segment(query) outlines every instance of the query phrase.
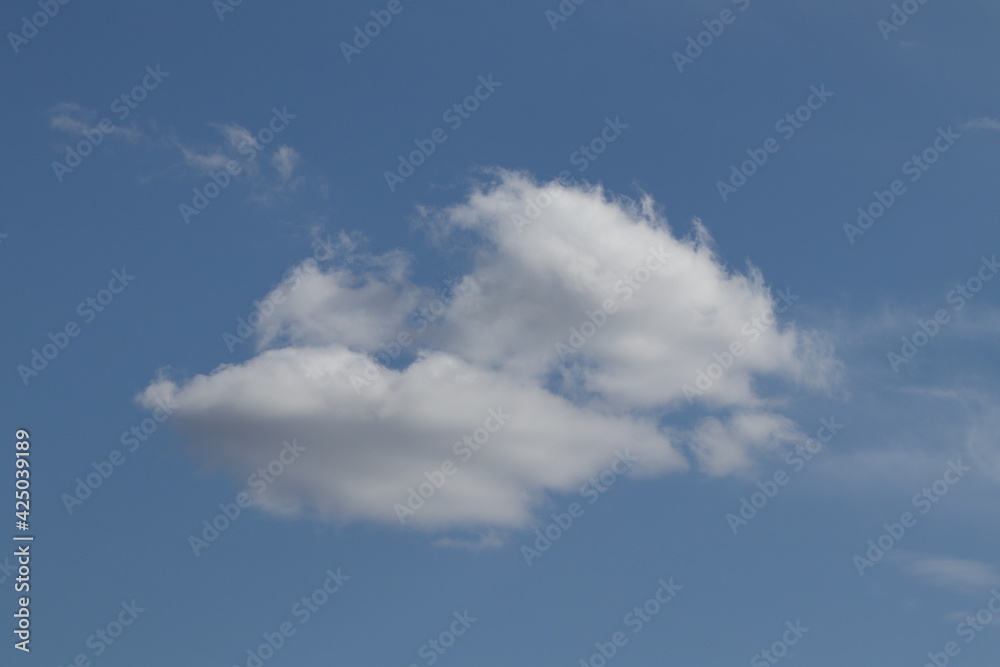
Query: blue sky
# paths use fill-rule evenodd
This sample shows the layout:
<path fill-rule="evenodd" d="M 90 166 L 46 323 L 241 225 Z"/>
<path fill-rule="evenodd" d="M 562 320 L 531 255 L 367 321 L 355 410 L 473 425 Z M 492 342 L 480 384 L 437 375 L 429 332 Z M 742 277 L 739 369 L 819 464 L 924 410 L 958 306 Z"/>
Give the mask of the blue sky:
<path fill-rule="evenodd" d="M 13 2 L 5 6 L 4 205 L 0 254 L 5 290 L 3 429 L 13 453 L 16 429 L 28 429 L 32 444 L 32 652 L 3 647 L 11 665 L 197 665 L 771 665 L 994 665 L 1000 646 L 997 488 L 1000 478 L 998 361 L 1000 94 L 994 85 L 998 8 L 992 2 L 671 2 L 300 2 Z M 16 607 L 9 565 L 0 555 L 4 610 Z"/>

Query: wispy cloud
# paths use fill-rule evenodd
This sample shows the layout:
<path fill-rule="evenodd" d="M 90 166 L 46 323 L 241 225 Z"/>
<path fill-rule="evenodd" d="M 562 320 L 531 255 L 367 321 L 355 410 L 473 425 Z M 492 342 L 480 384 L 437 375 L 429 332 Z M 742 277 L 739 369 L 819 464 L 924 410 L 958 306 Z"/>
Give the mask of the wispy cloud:
<path fill-rule="evenodd" d="M 97 133 L 104 134 L 104 130 L 98 127 L 101 120 L 105 120 L 105 127 L 112 127 L 110 134 L 131 141 L 137 141 L 143 137 L 142 131 L 134 124 L 126 125 L 114 124 L 108 119 L 100 119 L 95 111 L 86 109 L 75 103 L 58 103 L 49 109 L 49 125 L 51 129 L 75 136 L 82 136 L 86 133 Z"/>
<path fill-rule="evenodd" d="M 107 118 L 99 119 L 96 112 L 69 101 L 54 105 L 49 112 L 49 125 L 52 130 L 76 139 L 90 134 L 102 137 L 106 134 L 150 147 L 165 148 L 178 152 L 182 167 L 200 177 L 227 170 L 227 165 L 238 164 L 238 174 L 232 176 L 249 184 L 253 191 L 252 197 L 256 202 L 267 203 L 279 199 L 295 190 L 304 181 L 297 173 L 302 160 L 301 155 L 290 145 L 275 143 L 273 147 L 261 142 L 255 134 L 242 125 L 234 123 L 211 125 L 221 136 L 221 142 L 198 147 L 187 141 L 179 139 L 173 133 L 160 130 L 154 122 L 144 129 L 133 123 L 126 125 L 116 124 Z M 257 159 L 270 150 L 271 154 L 267 159 Z M 268 130 L 272 142 L 275 132 Z"/>
<path fill-rule="evenodd" d="M 963 129 L 970 130 L 989 130 L 1000 131 L 1000 119 L 998 119 L 987 117 L 983 117 L 965 122 L 962 126 Z"/>
<path fill-rule="evenodd" d="M 948 589 L 962 594 L 983 594 L 993 587 L 1000 586 L 1000 570 L 993 564 L 975 560 L 942 556 L 910 555 L 904 567 L 908 573 L 928 584 Z"/>
<path fill-rule="evenodd" d="M 295 149 L 285 144 L 275 145 L 268 160 L 260 159 L 270 148 L 267 144 L 262 143 L 255 134 L 245 127 L 233 123 L 212 125 L 224 139 L 222 143 L 196 148 L 175 139 L 173 143 L 184 157 L 185 165 L 201 175 L 206 175 L 226 169 L 227 164 L 236 163 L 239 167 L 239 177 L 251 184 L 254 190 L 254 200 L 268 202 L 295 190 L 302 180 L 294 176 L 302 158 Z"/>
<path fill-rule="evenodd" d="M 278 148 L 271 157 L 272 164 L 283 180 L 287 181 L 291 180 L 295 169 L 300 160 L 299 154 L 289 146 L 283 145 Z"/>

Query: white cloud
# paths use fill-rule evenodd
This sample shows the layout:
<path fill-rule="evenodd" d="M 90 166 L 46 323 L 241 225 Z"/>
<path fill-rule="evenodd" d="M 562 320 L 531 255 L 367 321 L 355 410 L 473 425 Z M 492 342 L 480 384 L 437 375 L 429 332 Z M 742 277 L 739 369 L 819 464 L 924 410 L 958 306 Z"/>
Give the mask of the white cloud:
<path fill-rule="evenodd" d="M 985 472 L 995 480 L 1000 480 L 1000 444 L 998 444 L 997 434 L 1000 427 L 1000 403 L 995 396 L 968 391 L 956 392 L 958 397 L 964 397 L 974 409 L 971 424 L 965 441 L 966 449 L 980 469 Z"/>
<path fill-rule="evenodd" d="M 224 170 L 226 163 L 233 159 L 228 154 L 220 152 L 207 152 L 203 153 L 187 146 L 178 144 L 178 148 L 181 152 L 186 165 L 194 169 L 200 173 L 207 173 L 213 171 Z"/>
<path fill-rule="evenodd" d="M 706 231 L 697 224 L 694 238 L 677 238 L 648 199 L 638 203 L 607 198 L 601 190 L 536 184 L 523 175 L 501 172 L 464 203 L 426 218 L 443 244 L 472 243 L 471 266 L 447 302 L 435 301 L 437 291 L 411 282 L 408 257 L 398 251 L 379 257 L 354 255 L 327 269 L 310 262 L 299 267 L 300 282 L 258 329 L 258 355 L 243 364 L 223 366 L 185 382 L 158 379 L 140 397 L 147 406 L 160 399 L 176 403 L 175 418 L 201 454 L 241 478 L 271 457 L 275 444 L 292 437 L 309 448 L 307 454 L 268 489 L 260 504 L 279 513 L 307 512 L 339 520 L 399 521 L 393 507 L 450 458 L 459 468 L 406 524 L 428 528 L 524 526 L 549 492 L 571 492 L 627 448 L 640 459 L 628 474 L 647 475 L 687 469 L 682 447 L 691 446 L 701 467 L 711 474 L 740 472 L 760 454 L 799 437 L 791 421 L 770 412 L 775 400 L 761 393 L 754 380 L 764 375 L 823 387 L 834 379 L 837 367 L 817 335 L 771 320 L 776 302 L 755 268 L 739 274 L 724 267 L 710 249 Z M 663 425 L 668 416 L 690 406 L 682 388 L 736 340 L 747 349 L 696 403 L 720 413 L 687 433 L 681 425 Z M 467 462 L 453 446 L 483 426 L 490 408 L 512 416 Z M 531 202 L 543 202 L 532 224 L 519 228 L 514 223 Z M 388 359 L 401 332 L 412 337 L 395 360 Z M 747 333 L 746 324 L 763 315 L 771 324 Z M 373 366 L 380 354 L 391 368 Z"/>
<path fill-rule="evenodd" d="M 614 460 L 616 448 L 629 448 L 649 472 L 683 469 L 684 460 L 651 421 L 598 413 L 577 406 L 538 387 L 525 385 L 504 374 L 473 366 L 445 352 L 429 352 L 402 371 L 384 370 L 385 380 L 357 394 L 349 376 L 363 374 L 368 358 L 333 343 L 325 347 L 270 350 L 243 365 L 223 367 L 180 388 L 167 381 L 152 386 L 143 397 L 151 402 L 156 396 L 176 405 L 176 414 L 204 452 L 244 478 L 272 456 L 276 444 L 291 437 L 307 448 L 300 465 L 292 465 L 262 496 L 264 506 L 276 510 L 305 508 L 338 520 L 361 519 L 397 523 L 396 503 L 406 503 L 407 489 L 426 481 L 424 472 L 438 470 L 446 459 L 453 459 L 461 468 L 407 523 L 432 527 L 481 524 L 520 526 L 530 519 L 530 508 L 543 490 L 569 491 Z M 455 453 L 454 444 L 486 422 L 490 409 L 511 417 L 467 464 Z"/>
<path fill-rule="evenodd" d="M 301 159 L 299 154 L 293 149 L 286 145 L 281 145 L 274 153 L 271 158 L 272 164 L 283 180 L 287 181 L 291 179 L 295 168 Z"/>
<path fill-rule="evenodd" d="M 182 153 L 188 166 L 200 172 L 207 174 L 212 171 L 223 169 L 228 162 L 233 161 L 238 163 L 243 173 L 252 176 L 258 176 L 259 168 L 256 160 L 248 161 L 245 156 L 259 152 L 261 148 L 255 136 L 246 128 L 237 124 L 218 124 L 212 126 L 225 138 L 225 143 L 200 151 L 179 142 L 175 143 Z"/>
<path fill-rule="evenodd" d="M 694 429 L 690 437 L 695 455 L 704 471 L 711 475 L 727 475 L 747 470 L 752 466 L 756 454 L 772 451 L 786 445 L 801 441 L 804 437 L 794 423 L 782 416 L 763 412 L 745 412 L 736 414 L 724 422 L 714 417 L 707 418 Z"/>
<path fill-rule="evenodd" d="M 142 137 L 142 132 L 133 126 L 126 126 L 114 124 L 107 118 L 99 119 L 93 110 L 86 109 L 75 103 L 58 103 L 49 110 L 49 125 L 51 129 L 76 136 L 82 136 L 86 133 L 104 138 L 104 128 L 111 127 L 110 135 L 120 137 L 130 141 L 135 141 Z M 99 125 L 103 120 L 104 126 L 99 129 Z"/>
<path fill-rule="evenodd" d="M 433 298 L 431 291 L 409 283 L 409 259 L 401 253 L 395 252 L 378 257 L 354 256 L 352 266 L 334 268 L 324 272 L 316 263 L 299 267 L 300 282 L 258 329 L 258 347 L 262 349 L 281 338 L 297 345 L 323 345 L 334 343 L 371 351 L 406 329 L 406 316 Z"/>
<path fill-rule="evenodd" d="M 987 117 L 980 118 L 971 120 L 963 124 L 963 129 L 976 130 L 983 130 L 981 129 L 1000 131 L 1000 120 Z"/>
<path fill-rule="evenodd" d="M 957 592 L 975 594 L 985 593 L 992 587 L 1000 586 L 1000 571 L 992 564 L 974 560 L 949 557 L 923 556 L 914 556 L 907 566 L 909 573 L 929 584 L 949 589 Z"/>
<path fill-rule="evenodd" d="M 452 537 L 442 537 L 435 540 L 434 544 L 441 547 L 463 549 L 474 551 L 502 546 L 504 543 L 504 537 L 494 530 L 489 530 L 474 538 Z"/>
<path fill-rule="evenodd" d="M 304 179 L 293 174 L 302 160 L 301 155 L 289 145 L 281 144 L 274 147 L 261 143 L 251 131 L 236 123 L 211 125 L 222 137 L 222 142 L 197 148 L 158 129 L 154 122 L 142 130 L 136 124 L 127 125 L 116 124 L 109 118 L 98 118 L 97 112 L 74 103 L 63 102 L 55 105 L 49 110 L 49 125 L 52 130 L 79 138 L 88 133 L 93 136 L 103 136 L 107 128 L 111 128 L 109 134 L 133 142 L 141 141 L 147 146 L 166 147 L 179 152 L 185 166 L 199 177 L 208 177 L 213 173 L 226 172 L 228 163 L 236 163 L 238 171 L 234 178 L 248 183 L 252 189 L 254 200 L 265 203 L 271 202 L 295 190 Z M 270 151 L 270 157 L 265 161 L 262 157 Z"/>
<path fill-rule="evenodd" d="M 954 626 L 967 621 L 970 617 L 975 618 L 978 612 L 969 610 L 960 610 L 958 611 L 950 612 L 943 617 L 943 620 L 950 625 Z M 1000 629 L 1000 616 L 996 616 L 987 626 L 988 627 L 994 629 Z"/>
<path fill-rule="evenodd" d="M 96 126 L 95 120 L 96 116 L 94 112 L 86 110 L 74 103 L 60 103 L 53 106 L 50 110 L 50 127 L 53 129 L 74 134 L 82 134 L 85 130 L 89 130 Z"/>
<path fill-rule="evenodd" d="M 273 147 L 261 143 L 253 133 L 242 125 L 231 123 L 212 125 L 223 137 L 224 143 L 197 149 L 178 141 L 173 142 L 183 156 L 186 165 L 202 175 L 226 170 L 227 164 L 232 162 L 238 165 L 239 171 L 237 177 L 250 183 L 255 190 L 255 199 L 266 202 L 296 188 L 301 179 L 293 179 L 294 171 L 301 161 L 301 155 L 290 146 L 283 144 Z M 270 151 L 268 161 L 274 173 L 268 173 L 259 158 Z"/>

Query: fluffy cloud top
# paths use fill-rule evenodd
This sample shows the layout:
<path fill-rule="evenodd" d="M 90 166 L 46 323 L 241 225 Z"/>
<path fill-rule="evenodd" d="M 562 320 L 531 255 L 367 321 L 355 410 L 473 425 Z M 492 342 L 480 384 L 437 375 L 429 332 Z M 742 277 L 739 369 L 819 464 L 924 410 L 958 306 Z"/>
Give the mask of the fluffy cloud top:
<path fill-rule="evenodd" d="M 243 478 L 275 457 L 283 440 L 295 438 L 307 451 L 256 498 L 260 505 L 277 513 L 305 512 L 340 521 L 369 520 L 429 528 L 524 526 L 547 493 L 572 491 L 626 454 L 638 460 L 627 474 L 646 475 L 686 469 L 685 449 L 711 474 L 737 473 L 752 465 L 756 456 L 800 437 L 792 422 L 769 411 L 772 400 L 760 393 L 754 378 L 769 375 L 819 386 L 831 380 L 837 366 L 815 336 L 778 321 L 776 300 L 757 271 L 733 272 L 718 262 L 699 223 L 690 239 L 676 237 L 648 199 L 640 202 L 610 198 L 600 189 L 536 183 L 521 174 L 501 172 L 461 204 L 428 216 L 427 222 L 444 244 L 471 244 L 469 272 L 444 290 L 413 284 L 408 257 L 399 251 L 379 257 L 339 257 L 334 266 L 304 263 L 280 292 L 281 301 L 257 328 L 258 356 L 182 382 L 162 377 L 139 397 L 148 407 L 166 401 L 199 453 Z M 666 421 L 693 405 L 719 413 L 688 429 Z"/>

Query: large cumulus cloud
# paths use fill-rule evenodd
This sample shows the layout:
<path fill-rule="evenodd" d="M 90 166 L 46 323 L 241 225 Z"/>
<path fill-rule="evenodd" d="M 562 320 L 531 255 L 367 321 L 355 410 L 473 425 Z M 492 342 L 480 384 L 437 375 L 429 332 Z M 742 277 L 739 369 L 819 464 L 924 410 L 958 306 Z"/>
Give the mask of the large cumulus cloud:
<path fill-rule="evenodd" d="M 773 412 L 774 398 L 762 394 L 756 379 L 773 375 L 794 384 L 823 385 L 833 379 L 837 366 L 818 337 L 779 320 L 777 300 L 758 271 L 736 272 L 719 261 L 700 222 L 685 238 L 675 234 L 650 202 L 610 198 L 600 188 L 537 183 L 525 175 L 500 171 L 455 207 L 426 214 L 426 226 L 442 244 L 469 248 L 469 270 L 444 291 L 413 283 L 408 255 L 397 251 L 378 257 L 340 257 L 328 266 L 309 262 L 295 268 L 296 284 L 257 329 L 257 355 L 186 380 L 162 375 L 139 396 L 144 404 L 172 403 L 176 421 L 201 455 L 242 477 L 273 458 L 283 440 L 295 438 L 307 451 L 259 496 L 260 506 L 280 514 L 308 513 L 339 521 L 368 520 L 428 528 L 524 526 L 548 493 L 570 491 L 612 463 L 625 449 L 637 460 L 628 473 L 645 476 L 687 469 L 689 457 L 710 474 L 731 474 L 752 466 L 756 456 L 799 438 L 795 424 Z M 692 392 L 697 377 L 738 342 L 741 352 L 707 389 Z M 399 514 L 414 489 L 445 479 L 415 513 Z M 695 406 L 714 414 L 685 427 L 670 418 Z"/>

